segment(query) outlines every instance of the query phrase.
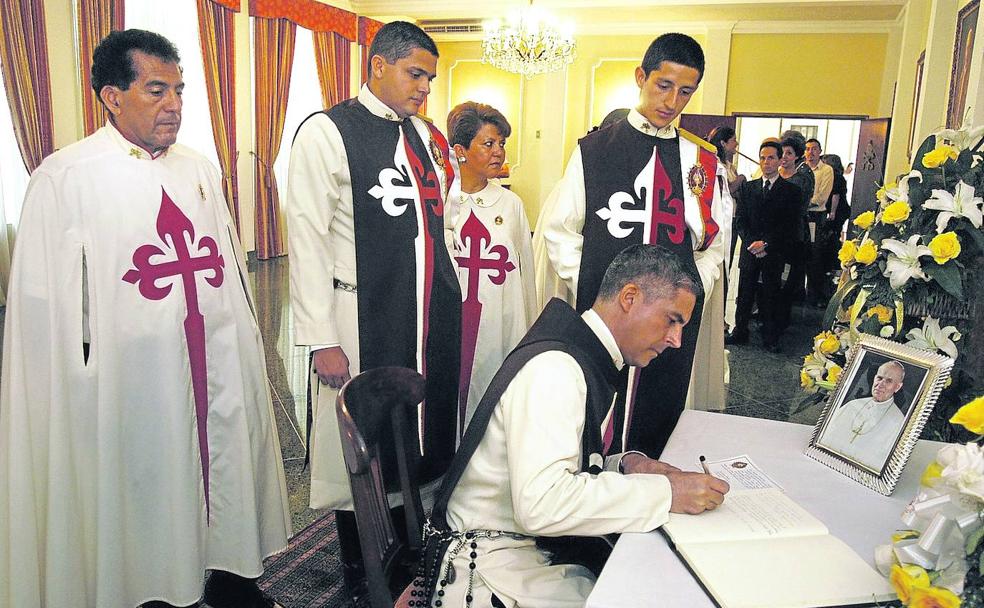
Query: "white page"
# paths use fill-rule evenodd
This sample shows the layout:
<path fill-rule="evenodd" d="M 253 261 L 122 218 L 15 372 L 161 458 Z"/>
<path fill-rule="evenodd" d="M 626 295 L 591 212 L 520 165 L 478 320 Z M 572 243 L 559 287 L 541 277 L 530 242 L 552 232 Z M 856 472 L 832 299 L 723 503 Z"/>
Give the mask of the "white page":
<path fill-rule="evenodd" d="M 824 524 L 782 493 L 778 488 L 762 489 L 726 495 L 724 503 L 716 509 L 696 515 L 670 513 L 669 521 L 662 527 L 676 544 L 754 539 L 778 538 L 827 534 L 828 530 Z"/>
<path fill-rule="evenodd" d="M 746 455 L 742 455 L 729 458 L 703 462 L 710 474 L 727 482 L 731 488 L 729 494 L 749 490 L 756 490 L 768 488 L 781 488 L 781 486 L 765 473 Z"/>
<path fill-rule="evenodd" d="M 895 595 L 889 582 L 864 561 L 847 545 L 831 535 L 811 537 L 716 543 L 700 543 L 677 547 L 718 603 L 724 608 L 799 608 L 869 603 L 894 599 Z"/>

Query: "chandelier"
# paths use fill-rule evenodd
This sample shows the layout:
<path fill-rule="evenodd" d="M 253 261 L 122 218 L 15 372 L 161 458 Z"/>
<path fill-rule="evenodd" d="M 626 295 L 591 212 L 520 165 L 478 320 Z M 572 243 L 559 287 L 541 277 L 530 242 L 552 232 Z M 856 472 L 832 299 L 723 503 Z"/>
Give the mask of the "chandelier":
<path fill-rule="evenodd" d="M 576 46 L 573 34 L 573 25 L 569 23 L 561 24 L 545 12 L 531 6 L 513 13 L 505 20 L 496 19 L 483 23 L 484 35 L 482 61 L 504 70 L 531 78 L 535 75 L 559 70 L 572 63 L 576 55 Z"/>

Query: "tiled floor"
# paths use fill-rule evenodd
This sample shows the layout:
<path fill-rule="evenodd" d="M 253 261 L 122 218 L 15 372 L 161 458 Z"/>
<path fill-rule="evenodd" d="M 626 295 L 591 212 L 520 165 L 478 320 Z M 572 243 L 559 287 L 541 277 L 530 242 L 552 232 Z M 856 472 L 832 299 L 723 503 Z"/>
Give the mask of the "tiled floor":
<path fill-rule="evenodd" d="M 255 295 L 257 312 L 266 350 L 267 369 L 285 464 L 294 529 L 299 530 L 315 519 L 319 513 L 307 507 L 309 489 L 308 472 L 304 467 L 304 449 L 307 423 L 306 398 L 308 349 L 295 347 L 292 342 L 292 322 L 289 304 L 287 258 L 256 263 L 251 275 Z M 814 406 L 791 416 L 805 396 L 799 387 L 799 368 L 803 357 L 809 350 L 813 336 L 819 331 L 821 311 L 797 307 L 794 311 L 793 325 L 784 336 L 781 353 L 770 353 L 762 349 L 755 333 L 749 346 L 730 346 L 730 383 L 726 413 L 812 424 L 819 414 L 819 406 Z M 5 309 L 0 306 L 0 339 L 2 337 Z"/>

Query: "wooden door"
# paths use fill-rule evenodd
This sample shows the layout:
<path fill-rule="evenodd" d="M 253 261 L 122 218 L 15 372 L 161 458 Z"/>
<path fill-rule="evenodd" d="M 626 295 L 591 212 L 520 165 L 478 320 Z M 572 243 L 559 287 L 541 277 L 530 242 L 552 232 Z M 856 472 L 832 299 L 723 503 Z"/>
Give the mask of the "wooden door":
<path fill-rule="evenodd" d="M 851 204 L 852 218 L 866 211 L 876 209 L 878 204 L 875 195 L 878 189 L 887 180 L 892 181 L 884 175 L 888 139 L 891 123 L 891 118 L 878 118 L 861 121 L 858 148 L 856 156 L 857 160 L 854 169 L 854 180 Z"/>

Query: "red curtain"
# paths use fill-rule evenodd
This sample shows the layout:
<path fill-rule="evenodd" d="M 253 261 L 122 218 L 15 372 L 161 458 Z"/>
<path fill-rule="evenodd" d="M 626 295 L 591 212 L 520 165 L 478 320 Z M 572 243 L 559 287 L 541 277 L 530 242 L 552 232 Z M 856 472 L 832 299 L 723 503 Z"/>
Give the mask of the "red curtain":
<path fill-rule="evenodd" d="M 53 149 L 53 123 L 51 103 L 51 92 L 43 4 L 35 0 L 1 0 L 0 9 L 0 66 L 12 115 L 16 140 L 28 172 L 32 172 Z"/>
<path fill-rule="evenodd" d="M 361 51 L 361 79 L 360 84 L 365 84 L 368 80 L 368 71 L 369 49 L 376 34 L 383 25 L 383 23 L 367 17 L 358 16 L 358 41 Z"/>
<path fill-rule="evenodd" d="M 216 150 L 222 174 L 224 195 L 238 233 L 240 229 L 237 172 L 238 151 L 237 147 L 235 106 L 235 46 L 234 15 L 238 10 L 238 0 L 197 0 L 199 34 L 210 113 Z M 234 8 L 229 7 L 229 3 L 236 4 Z"/>
<path fill-rule="evenodd" d="M 334 32 L 314 32 L 313 36 L 315 57 L 324 108 L 330 108 L 349 97 L 350 86 L 351 44 L 349 40 Z"/>
<path fill-rule="evenodd" d="M 91 77 L 92 54 L 95 48 L 111 31 L 124 29 L 124 0 L 77 0 L 77 28 L 79 41 L 78 58 L 82 91 L 82 102 L 84 135 L 88 136 L 105 124 L 107 117 L 105 110 L 96 93 L 92 88 Z"/>
<path fill-rule="evenodd" d="M 256 256 L 260 260 L 285 255 L 284 223 L 280 211 L 279 199 L 273 164 L 278 155 L 283 131 L 294 51 L 296 24 L 286 19 L 272 19 L 256 17 L 254 21 L 255 87 L 255 145 Z"/>

